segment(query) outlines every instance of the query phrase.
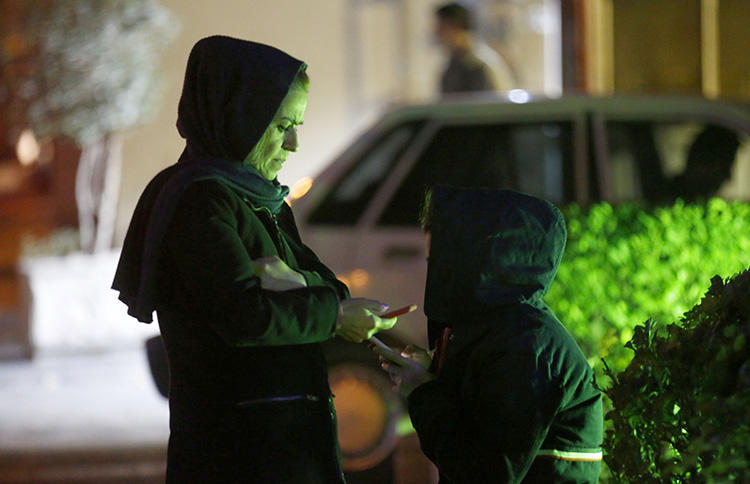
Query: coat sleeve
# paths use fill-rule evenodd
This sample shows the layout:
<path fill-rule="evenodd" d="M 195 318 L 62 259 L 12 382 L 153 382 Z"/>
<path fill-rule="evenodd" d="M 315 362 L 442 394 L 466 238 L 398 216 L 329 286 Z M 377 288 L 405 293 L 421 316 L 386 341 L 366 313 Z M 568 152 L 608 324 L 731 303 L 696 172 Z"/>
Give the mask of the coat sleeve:
<path fill-rule="evenodd" d="M 331 283 L 282 292 L 264 290 L 253 270 L 252 259 L 266 254 L 250 255 L 250 249 L 258 241 L 242 239 L 237 218 L 240 200 L 219 183 L 211 181 L 195 182 L 183 193 L 165 238 L 165 249 L 177 279 L 166 283 L 182 285 L 188 300 L 184 303 L 207 320 L 207 324 L 230 346 L 261 346 L 303 344 L 323 341 L 332 337 L 339 310 L 339 296 Z M 255 219 L 257 230 L 264 230 L 262 224 Z"/>
<path fill-rule="evenodd" d="M 424 452 L 436 465 L 442 474 L 456 482 L 485 482 L 514 483 L 521 482 L 531 465 L 548 431 L 562 395 L 550 382 L 547 368 L 538 366 L 536 356 L 531 351 L 486 358 L 470 365 L 460 384 L 464 388 L 460 398 L 453 385 L 439 378 L 416 389 L 408 398 L 409 412 Z"/>
<path fill-rule="evenodd" d="M 282 217 L 280 217 L 280 223 L 287 237 L 288 242 L 297 256 L 298 261 L 300 265 L 299 270 L 305 278 L 308 286 L 313 286 L 326 285 L 334 289 L 340 299 L 344 299 L 349 298 L 349 291 L 345 284 L 338 280 L 333 272 L 321 262 L 315 253 L 306 245 L 302 241 L 296 226 L 292 212 L 289 206 L 285 204 L 282 209 Z"/>

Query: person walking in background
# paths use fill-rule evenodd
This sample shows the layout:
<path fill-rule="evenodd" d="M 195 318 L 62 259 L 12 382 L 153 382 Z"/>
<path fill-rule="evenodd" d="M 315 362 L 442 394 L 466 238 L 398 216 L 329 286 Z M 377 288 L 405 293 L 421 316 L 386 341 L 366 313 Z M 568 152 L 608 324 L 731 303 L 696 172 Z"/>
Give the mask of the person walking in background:
<path fill-rule="evenodd" d="M 424 311 L 428 318 L 428 333 L 435 349 L 432 359 L 426 350 L 409 346 L 399 355 L 372 348 L 381 355 L 382 364 L 408 402 L 408 410 L 424 454 L 434 462 L 440 472 L 440 483 L 593 483 L 598 481 L 602 456 L 603 422 L 601 394 L 595 382 L 594 373 L 576 342 L 543 300 L 560 263 L 567 237 L 563 215 L 549 202 L 510 190 L 464 189 L 439 186 L 434 189 L 423 224 L 428 237 L 429 255 Z"/>
<path fill-rule="evenodd" d="M 156 175 L 141 196 L 129 227 L 113 284 L 132 316 L 149 324 L 155 309 L 169 358 L 170 433 L 166 480 L 171 483 L 344 483 L 338 452 L 335 415 L 321 342 L 337 336 L 356 343 L 394 325 L 396 318 L 380 319 L 386 306 L 374 300 L 350 299 L 348 290 L 300 239 L 290 207 L 283 201 L 289 190 L 278 182 L 277 175 L 290 153 L 298 150 L 297 128 L 304 120 L 309 82 L 305 63 L 271 46 L 223 36 L 211 36 L 196 42 L 189 56 L 176 124 L 187 145 L 178 162 Z"/>
<path fill-rule="evenodd" d="M 438 42 L 444 49 L 448 57 L 448 61 L 441 75 L 439 88 L 442 94 L 451 94 L 478 91 L 506 91 L 516 87 L 513 74 L 505 61 L 497 52 L 474 36 L 474 21 L 471 10 L 458 3 L 448 3 L 438 7 L 435 11 L 435 35 Z"/>

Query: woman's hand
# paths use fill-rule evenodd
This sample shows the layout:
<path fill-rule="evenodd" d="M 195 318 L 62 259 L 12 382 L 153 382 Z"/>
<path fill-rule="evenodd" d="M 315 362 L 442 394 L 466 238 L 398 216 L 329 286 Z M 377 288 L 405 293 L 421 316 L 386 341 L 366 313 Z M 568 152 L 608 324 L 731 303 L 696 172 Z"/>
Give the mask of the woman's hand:
<path fill-rule="evenodd" d="M 335 334 L 345 340 L 353 342 L 361 342 L 382 330 L 389 329 L 395 325 L 397 321 L 397 317 L 384 319 L 378 316 L 388 310 L 388 306 L 378 301 L 364 298 L 351 298 L 340 301 L 340 313 Z"/>
<path fill-rule="evenodd" d="M 303 275 L 290 268 L 286 263 L 276 256 L 269 256 L 253 260 L 256 275 L 260 278 L 261 284 L 261 288 L 274 291 L 283 291 L 307 287 L 306 281 Z"/>

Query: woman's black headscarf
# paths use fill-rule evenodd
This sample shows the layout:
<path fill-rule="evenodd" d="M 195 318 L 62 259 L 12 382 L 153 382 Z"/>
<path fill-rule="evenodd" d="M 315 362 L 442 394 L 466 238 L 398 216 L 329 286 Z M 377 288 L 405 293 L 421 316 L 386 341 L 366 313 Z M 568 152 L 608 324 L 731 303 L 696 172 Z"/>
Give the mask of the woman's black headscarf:
<path fill-rule="evenodd" d="M 193 48 L 188 60 L 182 94 L 179 105 L 177 126 L 181 136 L 187 140 L 191 153 L 196 155 L 227 160 L 243 160 L 259 140 L 287 92 L 292 81 L 303 63 L 276 48 L 258 43 L 221 36 L 212 36 L 198 41 Z"/>
<path fill-rule="evenodd" d="M 128 313 L 142 322 L 150 323 L 155 305 L 159 247 L 181 195 L 188 186 L 198 180 L 219 179 L 249 198 L 255 204 L 265 207 L 277 214 L 289 189 L 276 181 L 266 180 L 255 168 L 241 163 L 257 143 L 274 116 L 299 70 L 305 68 L 304 63 L 271 46 L 223 36 L 212 36 L 200 40 L 194 45 L 188 60 L 182 94 L 179 102 L 177 128 L 181 136 L 186 139 L 186 147 L 177 163 L 165 169 L 153 178 L 139 199 L 126 236 L 112 287 L 120 292 L 119 298 L 128 306 Z"/>

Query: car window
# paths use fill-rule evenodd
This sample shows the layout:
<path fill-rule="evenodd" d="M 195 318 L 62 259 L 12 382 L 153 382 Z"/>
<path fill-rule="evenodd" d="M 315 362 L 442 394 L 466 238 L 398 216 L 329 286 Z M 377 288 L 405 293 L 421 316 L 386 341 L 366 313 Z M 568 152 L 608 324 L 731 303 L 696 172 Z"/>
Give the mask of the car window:
<path fill-rule="evenodd" d="M 419 157 L 379 219 L 378 225 L 416 225 L 420 207 L 426 188 L 436 184 L 448 184 L 456 186 L 473 186 L 514 189 L 560 203 L 569 196 L 564 173 L 571 173 L 572 155 L 572 124 L 568 122 L 546 122 L 540 123 L 492 124 L 477 125 L 445 126 L 438 130 L 432 140 Z"/>
<path fill-rule="evenodd" d="M 739 189 L 732 173 L 745 168 L 738 166 L 738 156 L 743 139 L 736 131 L 719 125 L 699 122 L 611 121 L 606 123 L 607 137 L 607 152 L 606 163 L 609 198 L 612 202 L 643 200 L 654 203 L 666 203 L 678 198 L 689 200 L 703 199 L 715 196 L 738 198 L 739 194 L 731 195 L 733 184 L 735 192 Z"/>
<path fill-rule="evenodd" d="M 377 139 L 357 162 L 351 167 L 326 196 L 322 202 L 311 214 L 309 222 L 315 224 L 346 225 L 353 225 L 357 221 L 373 195 L 386 176 L 391 170 L 422 124 L 421 122 L 412 122 L 398 126 Z"/>

